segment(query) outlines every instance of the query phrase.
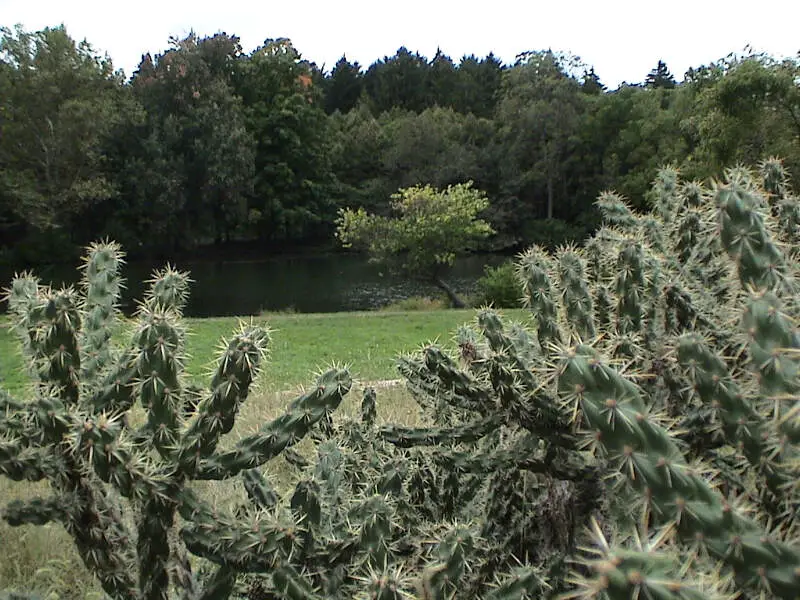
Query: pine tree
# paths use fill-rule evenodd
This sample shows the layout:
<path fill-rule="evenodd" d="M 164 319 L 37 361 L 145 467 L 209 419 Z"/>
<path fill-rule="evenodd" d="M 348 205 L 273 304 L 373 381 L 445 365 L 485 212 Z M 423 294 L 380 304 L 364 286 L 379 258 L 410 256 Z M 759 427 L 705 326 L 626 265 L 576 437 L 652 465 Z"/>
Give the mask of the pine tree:
<path fill-rule="evenodd" d="M 650 72 L 645 80 L 645 87 L 655 89 L 659 88 L 670 89 L 674 88 L 676 86 L 676 82 L 673 76 L 670 72 L 665 62 L 659 60 L 657 67 Z"/>

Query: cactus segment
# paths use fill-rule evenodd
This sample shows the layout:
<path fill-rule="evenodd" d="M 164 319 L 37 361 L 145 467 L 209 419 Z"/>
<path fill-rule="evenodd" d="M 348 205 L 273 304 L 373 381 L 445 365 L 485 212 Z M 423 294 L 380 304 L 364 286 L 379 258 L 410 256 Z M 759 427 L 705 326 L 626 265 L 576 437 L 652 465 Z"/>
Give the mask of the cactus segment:
<path fill-rule="evenodd" d="M 115 357 L 111 342 L 112 329 L 118 315 L 118 305 L 123 287 L 120 271 L 124 263 L 124 255 L 118 243 L 107 241 L 89 245 L 82 269 L 83 273 L 82 282 L 84 301 L 82 306 L 83 318 L 83 327 L 80 338 L 80 345 L 82 353 L 82 367 L 81 380 L 92 381 L 97 375 L 111 364 Z"/>
<path fill-rule="evenodd" d="M 259 432 L 242 439 L 229 451 L 210 455 L 199 462 L 195 475 L 199 480 L 222 479 L 234 476 L 243 470 L 255 468 L 260 466 L 300 440 L 330 411 L 335 410 L 341 402 L 344 395 L 349 392 L 352 382 L 348 372 L 340 369 L 331 369 L 319 377 L 313 390 L 296 398 L 289 406 L 285 414 L 262 427 Z M 183 455 L 193 459 L 194 454 L 187 452 Z"/>
<path fill-rule="evenodd" d="M 600 193 L 595 203 L 600 210 L 605 224 L 617 227 L 622 230 L 627 231 L 635 229 L 638 224 L 638 218 L 633 212 L 623 197 L 615 192 L 606 191 Z"/>
<path fill-rule="evenodd" d="M 374 426 L 377 417 L 376 400 L 376 393 L 374 388 L 369 387 L 364 390 L 360 411 L 362 424 L 369 429 Z"/>
<path fill-rule="evenodd" d="M 277 495 L 267 479 L 260 473 L 258 469 L 251 469 L 242 472 L 242 476 L 243 484 L 249 498 L 254 505 L 263 509 L 271 509 L 277 506 L 279 499 Z"/>
<path fill-rule="evenodd" d="M 537 333 L 542 352 L 548 355 L 550 344 L 562 342 L 557 316 L 557 307 L 550 276 L 551 266 L 551 259 L 541 247 L 533 246 L 527 251 L 520 255 L 516 270 L 523 287 L 525 305 L 530 308 L 537 321 L 538 326 Z"/>
<path fill-rule="evenodd" d="M 242 402 L 246 399 L 251 385 L 259 373 L 269 339 L 268 331 L 260 327 L 240 325 L 240 330 L 228 343 L 219 360 L 218 365 L 211 382 L 211 395 L 200 402 L 195 415 L 181 441 L 178 460 L 184 470 L 190 472 L 197 467 L 198 462 L 212 455 L 221 436 L 230 432 Z"/>
<path fill-rule="evenodd" d="M 585 280 L 585 265 L 583 259 L 574 248 L 563 248 L 557 255 L 559 280 L 561 291 L 561 303 L 565 309 L 565 321 L 571 330 L 579 339 L 586 340 L 595 337 L 596 331 L 594 324 L 594 308 L 592 298 Z"/>
<path fill-rule="evenodd" d="M 783 254 L 773 240 L 766 226 L 762 206 L 764 201 L 748 182 L 740 180 L 729 174 L 728 183 L 719 185 L 715 193 L 715 201 L 719 210 L 720 226 L 720 239 L 727 253 L 737 264 L 739 278 L 743 288 L 765 288 L 777 290 L 792 290 L 794 285 L 789 276 Z"/>
<path fill-rule="evenodd" d="M 761 391 L 766 398 L 775 400 L 775 412 L 781 433 L 786 436 L 792 444 L 800 443 L 800 369 L 800 333 L 795 325 L 781 309 L 781 303 L 774 293 L 767 291 L 753 295 L 745 310 L 743 321 L 743 326 L 749 337 L 749 349 L 753 368 L 756 370 Z"/>
<path fill-rule="evenodd" d="M 485 419 L 462 426 L 444 429 L 430 428 L 415 428 L 395 426 L 384 426 L 379 431 L 379 435 L 386 441 L 403 448 L 425 445 L 432 446 L 441 445 L 447 443 L 473 443 L 498 427 L 504 420 L 501 415 L 489 419 Z"/>

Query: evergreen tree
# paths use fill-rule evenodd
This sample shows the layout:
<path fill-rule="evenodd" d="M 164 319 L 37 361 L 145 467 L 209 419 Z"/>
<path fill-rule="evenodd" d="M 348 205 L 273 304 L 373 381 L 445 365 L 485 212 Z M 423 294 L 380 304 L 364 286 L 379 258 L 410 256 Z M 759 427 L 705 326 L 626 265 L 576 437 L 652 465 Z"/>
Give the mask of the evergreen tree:
<path fill-rule="evenodd" d="M 660 88 L 667 89 L 673 89 L 676 85 L 676 81 L 663 61 L 659 60 L 657 66 L 648 75 L 645 80 L 645 87 L 656 89 Z"/>
<path fill-rule="evenodd" d="M 458 74 L 455 66 L 450 57 L 445 54 L 438 48 L 436 54 L 430 63 L 427 75 L 427 83 L 428 95 L 427 106 L 454 107 L 456 100 L 456 95 L 458 83 Z"/>
<path fill-rule="evenodd" d="M 599 76 L 595 73 L 594 66 L 589 70 L 584 73 L 582 84 L 582 91 L 587 94 L 592 95 L 600 94 L 606 91 L 607 87 L 601 82 Z"/>
<path fill-rule="evenodd" d="M 372 102 L 375 114 L 379 114 L 390 110 L 394 108 L 398 108 L 420 112 L 425 109 L 427 103 L 425 85 L 429 68 L 428 61 L 418 53 L 411 53 L 406 47 L 400 47 L 393 57 L 387 57 L 372 64 L 367 71 L 364 78 L 365 87 Z"/>
<path fill-rule="evenodd" d="M 458 89 L 455 107 L 459 112 L 472 113 L 478 117 L 491 118 L 494 114 L 498 99 L 498 95 L 505 69 L 501 61 L 491 53 L 484 58 L 480 60 L 474 55 L 465 56 L 461 59 L 458 69 Z"/>
<path fill-rule="evenodd" d="M 358 62 L 350 63 L 344 55 L 336 63 L 330 75 L 325 81 L 325 110 L 329 115 L 338 110 L 345 114 L 356 106 L 364 88 L 364 76 Z"/>

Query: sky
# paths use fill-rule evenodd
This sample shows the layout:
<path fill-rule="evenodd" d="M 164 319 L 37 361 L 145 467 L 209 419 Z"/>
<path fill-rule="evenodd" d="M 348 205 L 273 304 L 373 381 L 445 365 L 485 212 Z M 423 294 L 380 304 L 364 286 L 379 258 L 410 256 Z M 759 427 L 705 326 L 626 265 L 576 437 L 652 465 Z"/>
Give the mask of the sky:
<path fill-rule="evenodd" d="M 129 77 L 145 52 L 156 54 L 169 47 L 169 36 L 183 37 L 193 29 L 200 37 L 222 32 L 239 36 L 245 52 L 250 52 L 269 38 L 288 37 L 302 56 L 329 71 L 343 54 L 365 67 L 404 46 L 432 59 L 438 47 L 456 62 L 465 54 L 484 56 L 491 51 L 505 63 L 513 62 L 516 55 L 527 50 L 553 50 L 573 53 L 594 70 L 611 90 L 623 82 L 641 82 L 661 59 L 679 81 L 686 70 L 750 48 L 780 58 L 800 53 L 800 0 L 763 0 L 753 3 L 711 0 L 609 0 L 531 1 L 486 0 L 480 1 L 406 0 L 390 2 L 359 0 L 271 0 L 227 2 L 202 0 L 153 2 L 122 0 L 0 0 L 0 26 L 11 27 L 19 23 L 28 31 L 64 24 L 72 38 L 89 41 L 98 52 L 107 54 Z"/>

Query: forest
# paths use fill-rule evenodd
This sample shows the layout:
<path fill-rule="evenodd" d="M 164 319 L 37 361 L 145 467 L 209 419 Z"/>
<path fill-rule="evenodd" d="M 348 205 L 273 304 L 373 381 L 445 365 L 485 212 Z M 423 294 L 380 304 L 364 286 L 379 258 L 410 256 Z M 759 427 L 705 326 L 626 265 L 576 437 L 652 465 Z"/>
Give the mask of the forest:
<path fill-rule="evenodd" d="M 342 208 L 363 208 L 378 215 L 390 212 L 390 196 L 403 186 L 428 185 L 439 187 L 470 182 L 491 200 L 485 216 L 496 233 L 484 243 L 487 251 L 517 251 L 537 242 L 547 246 L 588 235 L 601 221 L 595 202 L 601 191 L 613 189 L 641 209 L 660 166 L 677 167 L 683 180 L 705 180 L 733 163 L 752 166 L 768 156 L 780 156 L 789 172 L 800 173 L 800 54 L 788 60 L 755 53 L 729 55 L 675 77 L 662 60 L 639 81 L 608 89 L 595 69 L 571 54 L 542 50 L 520 53 L 513 64 L 504 64 L 493 55 L 453 58 L 441 52 L 430 58 L 403 47 L 366 67 L 343 57 L 333 66 L 319 66 L 286 39 L 271 39 L 247 54 L 237 37 L 226 33 L 169 40 L 163 53 L 143 55 L 137 69 L 128 77 L 86 41 L 75 41 L 63 26 L 28 32 L 19 27 L 0 30 L 0 263 L 17 266 L 77 259 L 87 243 L 104 237 L 118 241 L 131 257 L 171 257 L 190 253 L 247 247 L 259 252 L 333 248 L 336 216 Z"/>

